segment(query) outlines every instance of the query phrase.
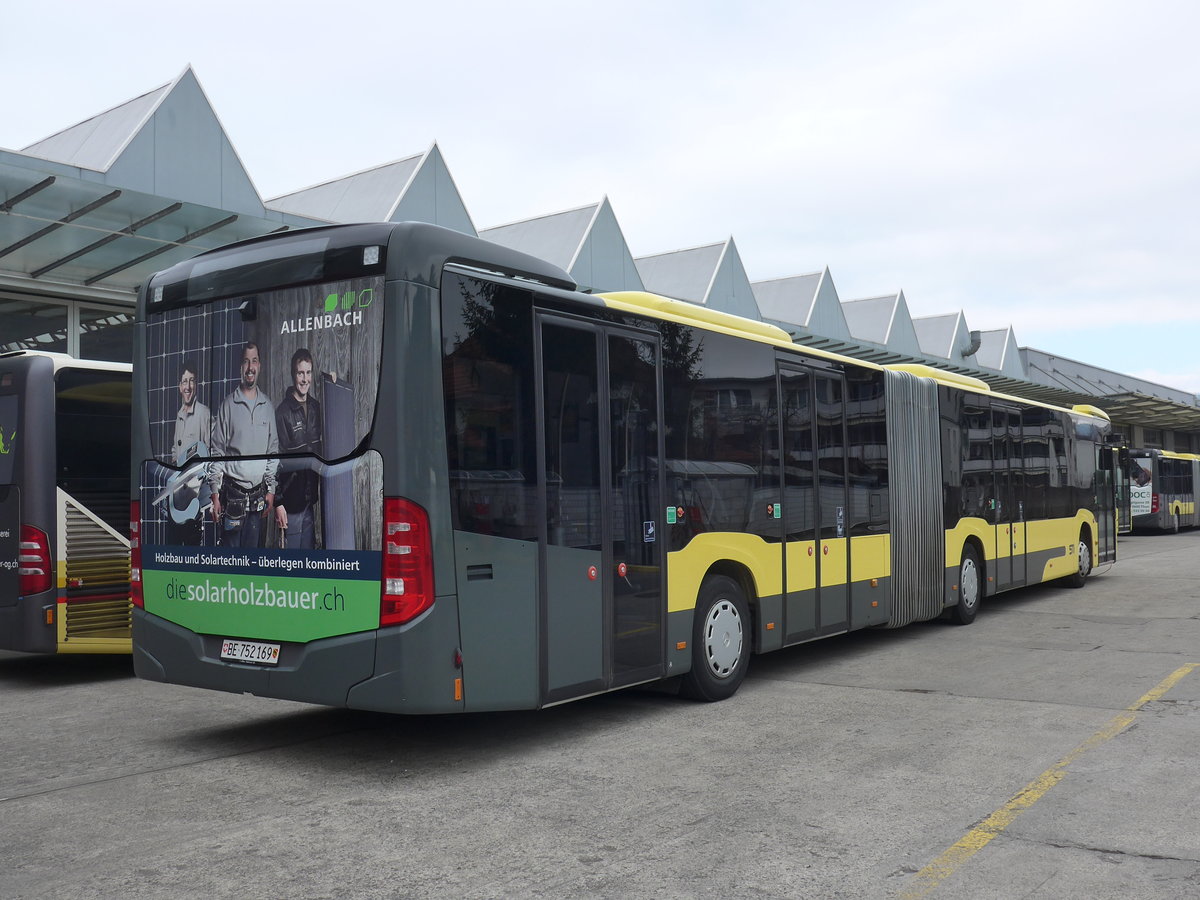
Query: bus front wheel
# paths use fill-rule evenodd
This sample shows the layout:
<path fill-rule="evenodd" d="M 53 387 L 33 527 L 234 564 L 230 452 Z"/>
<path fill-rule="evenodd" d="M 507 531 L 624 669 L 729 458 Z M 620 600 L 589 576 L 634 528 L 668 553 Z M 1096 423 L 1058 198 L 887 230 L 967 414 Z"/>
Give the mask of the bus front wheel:
<path fill-rule="evenodd" d="M 735 580 L 726 576 L 711 576 L 702 583 L 697 599 L 692 638 L 692 669 L 682 677 L 681 693 L 693 699 L 711 702 L 725 699 L 735 694 L 747 671 L 751 646 L 751 618 L 744 592 Z"/>
<path fill-rule="evenodd" d="M 959 603 L 948 610 L 948 620 L 957 625 L 968 625 L 974 621 L 978 612 L 983 592 L 983 568 L 977 551 L 972 544 L 966 544 L 963 549 L 958 582 L 959 586 Z"/>
<path fill-rule="evenodd" d="M 1083 587 L 1092 568 L 1092 561 L 1091 546 L 1086 534 L 1082 532 L 1079 537 L 1077 549 L 1077 568 L 1075 572 L 1064 580 L 1067 587 L 1078 588 Z"/>

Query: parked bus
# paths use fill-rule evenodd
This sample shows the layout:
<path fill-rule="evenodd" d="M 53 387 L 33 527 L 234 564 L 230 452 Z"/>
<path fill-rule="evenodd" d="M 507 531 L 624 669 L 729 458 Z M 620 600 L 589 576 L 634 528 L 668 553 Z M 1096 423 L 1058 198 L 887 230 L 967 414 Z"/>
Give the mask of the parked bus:
<path fill-rule="evenodd" d="M 56 353 L 17 351 L 0 356 L 0 648 L 37 653 L 130 653 L 131 645 L 130 565 L 127 506 L 129 492 L 131 365 L 79 359 Z"/>
<path fill-rule="evenodd" d="M 1133 449 L 1128 451 L 1128 471 L 1131 482 L 1131 508 L 1133 528 L 1141 530 L 1177 531 L 1182 527 L 1194 527 L 1200 524 L 1200 510 L 1197 506 L 1195 489 L 1200 480 L 1200 455 L 1153 449 Z"/>
<path fill-rule="evenodd" d="M 989 391 L 982 381 L 916 366 L 889 369 L 795 344 L 777 327 L 646 293 L 581 294 L 563 271 L 535 258 L 434 226 L 406 223 L 326 227 L 264 237 L 204 254 L 151 277 L 140 295 L 136 339 L 134 469 L 134 664 L 142 678 L 280 698 L 404 713 L 537 708 L 622 687 L 676 677 L 687 695 L 715 701 L 735 692 L 753 655 L 867 626 L 893 627 L 940 616 L 969 624 L 985 597 L 1051 579 L 1081 587 L 1094 563 L 1115 555 L 1115 516 L 1111 495 L 1114 452 L 1103 444 L 1110 422 L 1093 408 L 1061 409 Z M 213 426 L 205 455 L 177 458 L 175 369 L 191 364 Z M 161 498 L 183 481 L 195 519 L 184 543 L 172 538 Z"/>

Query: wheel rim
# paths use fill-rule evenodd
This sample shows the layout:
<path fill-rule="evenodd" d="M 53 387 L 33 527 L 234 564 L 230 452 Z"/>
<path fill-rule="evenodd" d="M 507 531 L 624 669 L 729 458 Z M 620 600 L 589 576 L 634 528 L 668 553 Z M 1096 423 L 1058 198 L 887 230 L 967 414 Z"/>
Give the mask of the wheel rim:
<path fill-rule="evenodd" d="M 1090 547 L 1086 542 L 1080 541 L 1078 548 L 1078 570 L 1080 575 L 1085 576 L 1090 572 L 1091 566 L 1091 560 Z"/>
<path fill-rule="evenodd" d="M 743 640 L 742 620 L 735 605 L 728 600 L 720 600 L 710 610 L 705 625 L 705 651 L 710 671 L 717 678 L 727 678 L 735 671 L 741 655 Z"/>
<path fill-rule="evenodd" d="M 962 561 L 960 575 L 960 603 L 967 609 L 972 609 L 979 601 L 979 571 L 974 558 L 967 558 Z"/>

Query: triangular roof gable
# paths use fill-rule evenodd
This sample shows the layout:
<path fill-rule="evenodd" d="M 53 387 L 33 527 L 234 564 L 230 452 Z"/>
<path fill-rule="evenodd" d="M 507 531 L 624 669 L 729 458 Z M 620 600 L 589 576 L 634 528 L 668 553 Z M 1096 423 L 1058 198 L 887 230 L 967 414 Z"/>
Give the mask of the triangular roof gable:
<path fill-rule="evenodd" d="M 757 320 L 761 318 L 753 290 L 732 237 L 725 242 L 637 259 L 635 264 L 647 290 L 707 306 L 711 308 Z"/>
<path fill-rule="evenodd" d="M 646 290 L 667 296 L 703 305 L 725 249 L 725 243 L 716 243 L 704 246 L 635 258 L 635 265 Z"/>
<path fill-rule="evenodd" d="M 975 353 L 964 355 L 971 348 L 972 340 L 970 330 L 961 309 L 958 313 L 919 317 L 912 320 L 922 351 L 928 356 L 947 360 L 953 364 L 972 366 L 977 365 Z"/>
<path fill-rule="evenodd" d="M 272 198 L 265 201 L 266 208 L 332 223 L 365 222 L 386 222 L 423 159 L 424 153 L 411 156 Z"/>
<path fill-rule="evenodd" d="M 483 238 L 509 248 L 535 256 L 569 271 L 588 235 L 601 204 L 593 203 L 585 206 L 484 229 L 478 235 Z"/>
<path fill-rule="evenodd" d="M 762 318 L 751 284 L 732 236 L 725 244 L 725 249 L 704 301 L 705 305 L 711 308 L 731 313 L 755 320 Z"/>
<path fill-rule="evenodd" d="M 262 218 L 265 211 L 262 201 L 190 66 L 173 83 L 143 95 L 26 148 L 26 153 L 46 158 L 67 156 L 59 160 L 101 174 L 96 180 L 111 186 Z"/>
<path fill-rule="evenodd" d="M 477 231 L 455 182 L 435 141 L 423 158 L 386 220 L 391 222 L 420 221 L 435 224 L 477 237 Z"/>
<path fill-rule="evenodd" d="M 1027 379 L 1024 365 L 1013 329 L 1009 327 L 1002 329 L 998 329 L 981 332 L 981 345 L 975 356 L 978 365 L 983 368 L 998 372 L 1011 378 Z"/>
<path fill-rule="evenodd" d="M 760 312 L 765 320 L 780 323 L 787 331 L 801 328 L 814 335 L 837 340 L 852 340 L 851 334 L 828 267 L 819 272 L 753 283 L 752 287 Z"/>
<path fill-rule="evenodd" d="M 270 199 L 266 203 L 266 208 L 334 223 L 418 221 L 441 225 L 474 236 L 477 232 L 435 142 L 427 151 Z"/>
<path fill-rule="evenodd" d="M 601 201 L 585 231 L 585 235 L 567 269 L 580 288 L 598 291 L 641 291 L 644 286 L 631 252 L 607 196 Z"/>
<path fill-rule="evenodd" d="M 172 87 L 172 83 L 168 83 L 45 138 L 24 148 L 21 152 L 36 157 L 98 172 L 106 172 L 119 155 L 137 133 Z"/>
<path fill-rule="evenodd" d="M 913 356 L 923 356 L 903 292 L 897 294 L 858 300 L 844 301 L 841 306 L 852 335 L 861 340 L 866 340 L 885 347 L 892 352 Z"/>

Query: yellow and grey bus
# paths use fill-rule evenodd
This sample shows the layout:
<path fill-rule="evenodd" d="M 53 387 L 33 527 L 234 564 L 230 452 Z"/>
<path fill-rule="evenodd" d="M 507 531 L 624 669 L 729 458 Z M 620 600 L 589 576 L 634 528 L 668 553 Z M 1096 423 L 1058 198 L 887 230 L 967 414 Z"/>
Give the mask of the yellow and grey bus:
<path fill-rule="evenodd" d="M 416 713 L 538 708 L 627 686 L 673 679 L 689 697 L 716 701 L 735 693 L 753 655 L 869 626 L 895 627 L 938 617 L 969 624 L 987 597 L 1050 579 L 1081 587 L 1096 562 L 1114 559 L 1116 545 L 1109 421 L 1095 408 L 1064 409 L 993 392 L 981 381 L 917 366 L 886 368 L 798 345 L 775 326 L 644 293 L 582 294 L 562 270 L 526 255 L 431 225 L 406 223 L 326 227 L 264 237 L 200 255 L 150 278 L 139 297 L 134 380 L 134 665 L 146 679 L 363 709 Z M 210 439 L 183 459 L 176 374 L 186 364 L 196 372 Z"/>
<path fill-rule="evenodd" d="M 129 653 L 131 648 L 130 559 L 128 532 L 131 384 L 131 365 L 78 359 L 62 354 L 19 350 L 0 355 L 0 648 L 35 653 Z"/>
<path fill-rule="evenodd" d="M 1181 528 L 1200 526 L 1200 509 L 1196 502 L 1196 486 L 1200 481 L 1200 455 L 1153 449 L 1130 449 L 1128 453 L 1128 476 L 1131 483 L 1130 498 L 1133 528 L 1141 530 L 1177 531 Z"/>

